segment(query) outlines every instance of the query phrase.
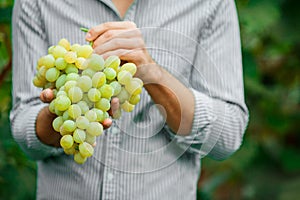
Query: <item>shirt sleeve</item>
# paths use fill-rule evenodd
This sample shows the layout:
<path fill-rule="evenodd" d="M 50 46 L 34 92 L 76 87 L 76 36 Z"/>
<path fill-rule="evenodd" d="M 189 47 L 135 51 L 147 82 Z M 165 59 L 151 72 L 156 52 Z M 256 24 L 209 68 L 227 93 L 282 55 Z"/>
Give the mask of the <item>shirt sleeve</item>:
<path fill-rule="evenodd" d="M 210 7 L 208 19 L 205 29 L 200 30 L 199 42 L 190 79 L 191 90 L 194 96 L 195 102 L 194 118 L 191 133 L 187 136 L 181 136 L 174 133 L 166 126 L 167 131 L 172 139 L 176 140 L 179 146 L 190 152 L 198 154 L 202 157 L 207 156 L 217 160 L 223 160 L 238 150 L 242 142 L 244 133 L 248 122 L 248 110 L 245 104 L 244 97 L 240 35 L 237 15 L 235 5 L 233 0 L 215 0 L 210 2 Z"/>
<path fill-rule="evenodd" d="M 43 103 L 39 99 L 39 95 L 41 91 L 32 84 L 32 80 L 34 76 L 36 63 L 39 57 L 46 53 L 47 48 L 46 37 L 41 22 L 40 14 L 36 0 L 16 0 L 14 5 L 13 14 L 13 33 L 12 37 L 13 39 L 13 108 L 10 114 L 11 126 L 13 137 L 27 155 L 34 160 L 39 160 L 62 153 L 62 149 L 49 146 L 44 144 L 37 138 L 35 125 L 37 116 L 40 110 L 48 105 Z"/>

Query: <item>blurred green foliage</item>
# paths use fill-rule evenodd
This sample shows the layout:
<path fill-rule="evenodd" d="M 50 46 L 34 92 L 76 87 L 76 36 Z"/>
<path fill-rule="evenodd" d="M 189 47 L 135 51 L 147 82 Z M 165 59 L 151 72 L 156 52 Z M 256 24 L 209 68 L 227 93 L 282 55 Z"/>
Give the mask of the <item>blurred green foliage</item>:
<path fill-rule="evenodd" d="M 300 136 L 299 132 L 300 128 L 300 30 L 299 22 L 300 18 L 299 12 L 300 2 L 295 0 L 236 0 L 239 15 L 243 48 L 243 57 L 246 101 L 250 111 L 250 122 L 241 149 L 230 158 L 222 162 L 214 161 L 208 158 L 203 159 L 203 165 L 201 177 L 199 181 L 198 199 L 269 199 L 290 200 L 300 198 Z M 0 199 L 34 199 L 36 184 L 36 164 L 28 159 L 22 152 L 11 136 L 9 121 L 9 112 L 11 108 L 11 72 L 10 68 L 11 46 L 10 40 L 11 24 L 11 13 L 13 0 L 0 0 L 0 111 Z"/>
<path fill-rule="evenodd" d="M 250 111 L 250 122 L 241 149 L 229 159 L 220 163 L 207 158 L 203 159 L 203 166 L 202 175 L 199 182 L 199 190 L 198 195 L 199 199 L 271 199 L 294 200 L 300 198 L 300 130 L 300 50 L 300 28 L 299 24 L 300 18 L 299 12 L 300 2 L 291 0 L 236 0 L 241 29 L 246 101 Z"/>

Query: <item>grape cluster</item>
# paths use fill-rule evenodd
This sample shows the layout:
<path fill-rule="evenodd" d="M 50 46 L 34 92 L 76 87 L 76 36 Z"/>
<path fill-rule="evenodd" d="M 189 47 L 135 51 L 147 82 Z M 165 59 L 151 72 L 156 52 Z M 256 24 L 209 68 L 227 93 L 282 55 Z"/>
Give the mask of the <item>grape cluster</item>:
<path fill-rule="evenodd" d="M 53 89 L 55 97 L 49 105 L 49 110 L 57 115 L 52 124 L 55 131 L 59 132 L 62 136 L 60 144 L 66 154 L 70 155 L 74 155 L 74 161 L 80 164 L 85 162 L 87 158 L 93 155 L 94 151 L 93 145 L 97 137 L 103 133 L 103 122 L 110 117 L 108 113 L 110 106 L 110 101 L 112 97 L 118 97 L 121 106 L 118 111 L 114 113 L 114 118 L 119 118 L 123 110 L 127 112 L 131 112 L 140 100 L 140 94 L 142 90 L 143 83 L 140 79 L 133 77 L 137 69 L 134 63 L 126 63 L 120 66 L 121 60 L 116 56 L 111 56 L 104 60 L 99 54 L 94 54 L 91 45 L 70 44 L 67 39 L 61 39 L 56 46 L 51 46 L 48 50 L 48 54 L 40 58 L 37 65 L 37 72 L 32 82 L 36 87 Z"/>

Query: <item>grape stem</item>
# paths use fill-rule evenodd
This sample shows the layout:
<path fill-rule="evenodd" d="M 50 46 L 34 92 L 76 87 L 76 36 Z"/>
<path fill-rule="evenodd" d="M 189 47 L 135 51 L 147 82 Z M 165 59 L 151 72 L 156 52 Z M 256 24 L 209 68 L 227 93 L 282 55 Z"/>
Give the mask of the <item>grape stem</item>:
<path fill-rule="evenodd" d="M 87 28 L 81 27 L 80 30 L 86 33 L 90 30 Z M 93 46 L 93 41 L 89 42 L 89 45 L 92 46 Z"/>

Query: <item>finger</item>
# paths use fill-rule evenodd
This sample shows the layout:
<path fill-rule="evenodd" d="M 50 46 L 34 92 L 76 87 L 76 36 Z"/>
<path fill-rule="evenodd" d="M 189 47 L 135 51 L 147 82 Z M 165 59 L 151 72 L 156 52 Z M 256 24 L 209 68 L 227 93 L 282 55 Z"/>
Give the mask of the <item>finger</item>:
<path fill-rule="evenodd" d="M 99 37 L 102 34 L 108 30 L 113 29 L 125 29 L 136 28 L 136 26 L 134 22 L 128 21 L 124 21 L 120 22 L 109 22 L 101 24 L 97 26 L 91 28 L 86 35 L 86 40 L 88 41 L 92 41 Z"/>
<path fill-rule="evenodd" d="M 115 38 L 95 48 L 94 51 L 95 52 L 100 55 L 105 53 L 109 51 L 111 51 L 119 49 L 129 49 L 144 48 L 144 43 L 142 39 L 140 38 Z"/>
<path fill-rule="evenodd" d="M 110 116 L 113 116 L 116 111 L 118 110 L 120 105 L 119 104 L 119 99 L 117 97 L 113 97 L 115 98 L 112 98 L 111 103 L 111 107 L 109 111 L 108 112 Z"/>
<path fill-rule="evenodd" d="M 141 37 L 141 33 L 139 29 L 135 28 L 136 29 L 116 29 L 108 30 L 101 35 L 97 38 L 94 40 L 94 44 L 93 48 L 97 48 L 96 47 L 101 45 L 111 40 L 111 39 L 118 38 L 129 38 L 136 37 L 134 38 Z"/>
<path fill-rule="evenodd" d="M 52 90 L 48 88 L 44 90 L 43 90 L 40 95 L 41 102 L 42 101 L 45 103 L 50 103 L 54 98 L 54 94 L 53 90 Z"/>
<path fill-rule="evenodd" d="M 110 118 L 106 118 L 103 122 L 102 124 L 104 129 L 108 129 L 112 124 L 112 119 Z"/>
<path fill-rule="evenodd" d="M 104 59 L 108 58 L 108 57 L 113 55 L 117 56 L 124 62 L 131 62 L 137 65 L 138 66 L 142 64 L 146 63 L 146 59 L 144 59 L 143 50 L 144 49 L 135 49 L 131 50 L 125 49 L 118 49 L 116 50 L 107 52 L 101 55 Z"/>
<path fill-rule="evenodd" d="M 113 55 L 117 56 L 124 62 L 131 62 L 128 60 L 123 58 L 127 58 L 127 56 L 125 56 L 133 52 L 134 51 L 136 50 L 120 49 L 118 49 L 116 50 L 105 52 L 106 53 L 102 54 L 102 56 L 104 59 L 108 58 L 108 57 Z"/>
<path fill-rule="evenodd" d="M 97 143 L 95 142 L 91 145 L 94 147 L 96 147 Z"/>

